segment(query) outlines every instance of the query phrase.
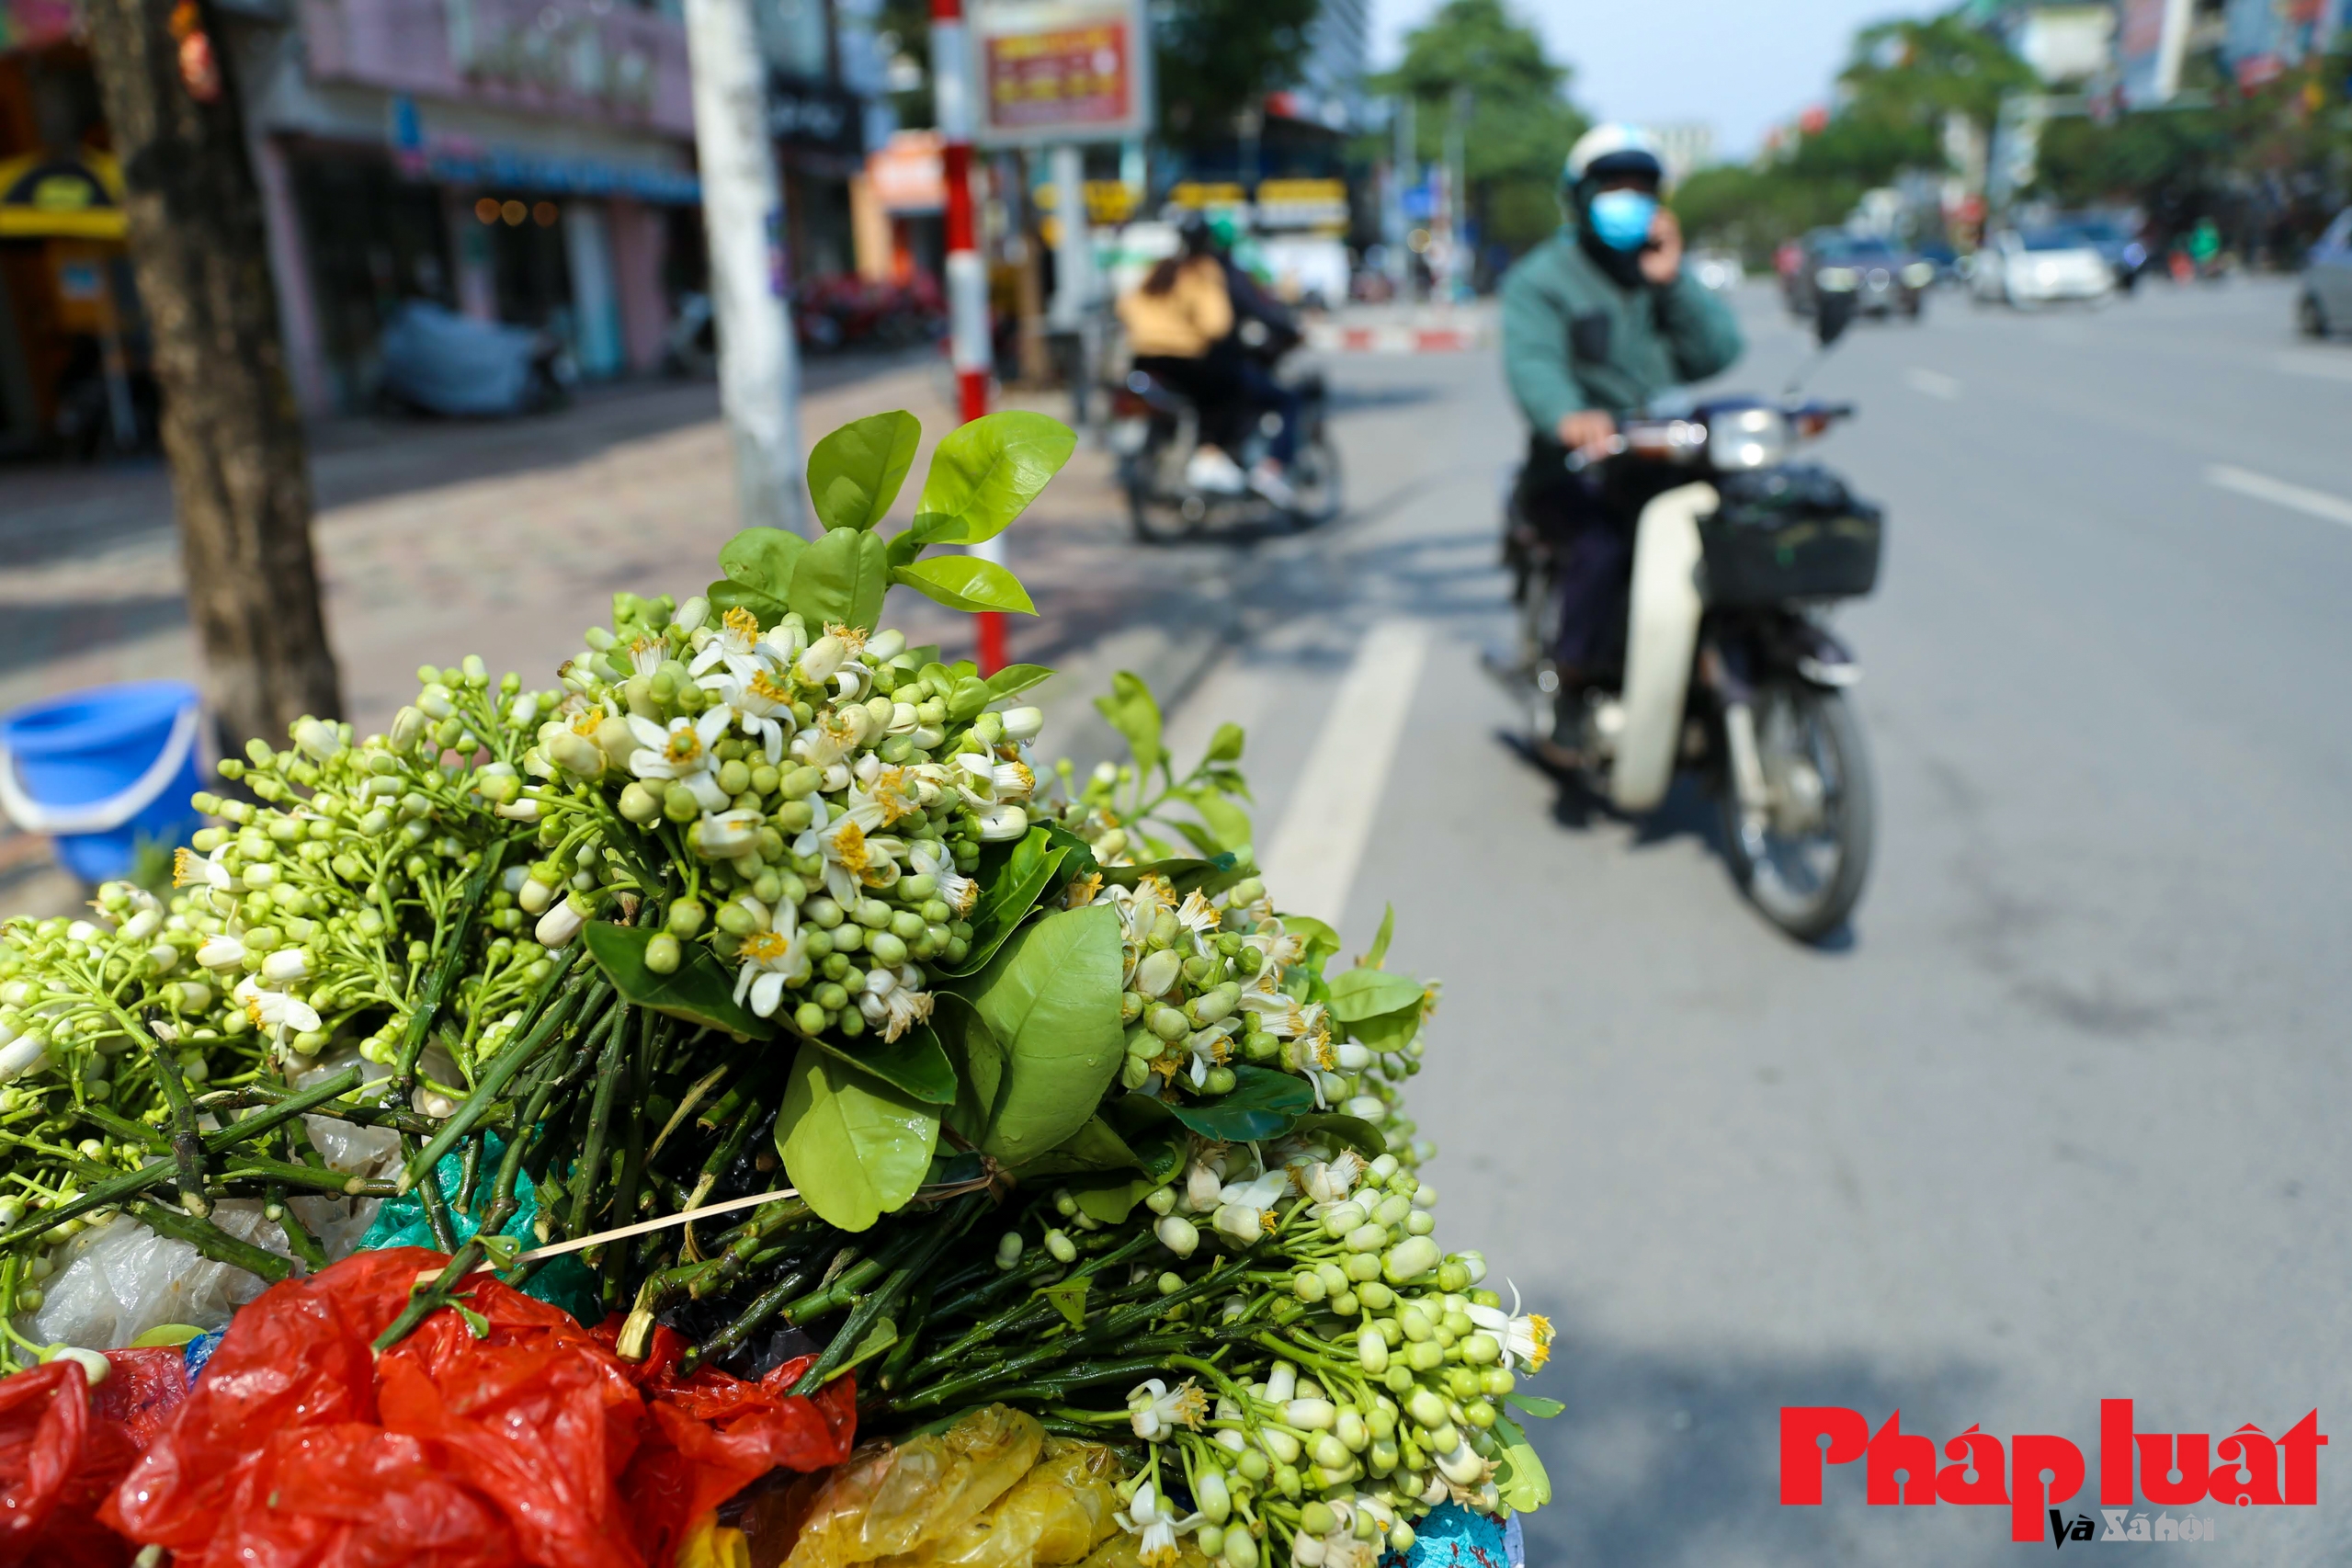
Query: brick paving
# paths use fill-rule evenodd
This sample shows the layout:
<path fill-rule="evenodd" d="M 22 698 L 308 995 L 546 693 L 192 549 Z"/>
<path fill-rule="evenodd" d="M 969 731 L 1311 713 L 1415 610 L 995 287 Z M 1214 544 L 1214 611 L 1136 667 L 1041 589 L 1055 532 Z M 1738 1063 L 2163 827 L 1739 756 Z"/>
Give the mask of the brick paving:
<path fill-rule="evenodd" d="M 313 439 L 317 544 L 347 715 L 363 730 L 380 726 L 415 692 L 414 668 L 478 652 L 494 671 L 517 670 L 543 686 L 619 589 L 686 597 L 716 575 L 715 551 L 734 528 L 733 471 L 713 387 L 671 383 L 603 389 L 560 414 L 496 424 L 347 423 L 324 427 Z M 0 474 L 0 711 L 49 694 L 107 682 L 187 676 L 199 664 L 185 609 L 165 470 L 153 463 Z M 1040 608 L 1038 620 L 1015 618 L 1011 656 L 1066 671 L 1046 692 L 1065 746 L 1081 756 L 1095 748 L 1077 717 L 1113 669 L 1131 665 L 1179 682 L 1194 670 L 1228 615 L 1223 548 L 1150 549 L 1132 542 L 1107 455 L 1085 446 L 1007 539 L 1009 560 Z M 896 513 L 908 517 L 933 438 L 951 426 L 946 383 L 925 356 L 881 361 L 822 361 L 812 367 L 801 412 L 807 437 L 872 411 L 904 406 L 926 423 L 926 441 Z M 0 914 L 63 909 L 76 893 L 33 840 L 0 837 Z M 968 650 L 969 622 L 901 589 L 887 614 L 915 640 Z M 1061 415 L 1062 400 L 1046 396 L 1033 405 Z"/>

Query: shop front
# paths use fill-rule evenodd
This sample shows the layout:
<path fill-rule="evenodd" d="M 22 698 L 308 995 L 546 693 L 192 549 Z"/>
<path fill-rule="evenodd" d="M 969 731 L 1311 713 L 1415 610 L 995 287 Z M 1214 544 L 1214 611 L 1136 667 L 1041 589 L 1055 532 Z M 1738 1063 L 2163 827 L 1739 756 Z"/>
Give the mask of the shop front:
<path fill-rule="evenodd" d="M 679 293 L 700 285 L 689 264 L 701 248 L 672 240 L 696 222 L 699 187 L 692 169 L 690 95 L 682 28 L 666 15 L 594 4 L 523 5 L 499 0 L 343 0 L 301 6 L 301 68 L 283 70 L 262 98 L 267 160 L 276 165 L 289 245 L 288 333 L 318 403 L 348 411 L 372 398 L 378 338 L 406 301 L 425 300 L 468 316 L 544 331 L 558 340 L 583 378 L 599 380 L 656 367 Z"/>
<path fill-rule="evenodd" d="M 0 455 L 89 455 L 142 446 L 155 434 L 155 404 L 146 363 L 145 331 L 126 256 L 120 174 L 110 153 L 86 56 L 72 35 L 70 12 L 17 3 L 0 6 Z"/>

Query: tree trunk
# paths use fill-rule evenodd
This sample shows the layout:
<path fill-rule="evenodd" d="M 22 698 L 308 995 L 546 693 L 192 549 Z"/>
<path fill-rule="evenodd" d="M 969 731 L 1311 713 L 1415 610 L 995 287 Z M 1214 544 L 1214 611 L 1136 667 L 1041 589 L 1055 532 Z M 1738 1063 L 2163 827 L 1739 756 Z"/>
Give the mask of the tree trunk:
<path fill-rule="evenodd" d="M 237 86 L 208 6 L 181 3 L 175 28 L 174 0 L 84 0 L 86 33 L 126 189 L 131 253 L 152 336 L 189 605 L 207 668 L 208 691 L 225 746 L 257 736 L 280 744 L 301 715 L 339 716 L 337 673 L 324 625 L 310 528 L 312 511 L 303 433 L 285 365 L 259 194 L 249 159 Z"/>

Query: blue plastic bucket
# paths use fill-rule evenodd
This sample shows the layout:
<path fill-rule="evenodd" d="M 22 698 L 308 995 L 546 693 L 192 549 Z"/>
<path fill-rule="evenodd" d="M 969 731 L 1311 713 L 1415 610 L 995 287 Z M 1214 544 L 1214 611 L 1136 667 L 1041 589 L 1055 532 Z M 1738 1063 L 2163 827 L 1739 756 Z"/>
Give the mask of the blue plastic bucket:
<path fill-rule="evenodd" d="M 199 693 L 184 682 L 153 681 L 89 689 L 20 709 L 0 720 L 0 808 L 23 829 L 53 837 L 59 860 L 86 883 L 127 876 L 142 842 L 168 846 L 181 845 L 202 823 L 190 800 L 199 786 L 196 743 L 202 719 Z"/>

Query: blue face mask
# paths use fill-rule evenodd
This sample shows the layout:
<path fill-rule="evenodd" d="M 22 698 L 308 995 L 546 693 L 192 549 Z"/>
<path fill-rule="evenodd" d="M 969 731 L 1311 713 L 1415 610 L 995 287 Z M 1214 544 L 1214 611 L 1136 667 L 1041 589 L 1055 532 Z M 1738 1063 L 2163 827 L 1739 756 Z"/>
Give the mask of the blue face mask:
<path fill-rule="evenodd" d="M 1599 192 L 1589 203 L 1589 221 L 1596 237 L 1612 250 L 1634 251 L 1647 241 L 1658 204 L 1656 197 L 1639 190 L 1627 188 Z"/>

